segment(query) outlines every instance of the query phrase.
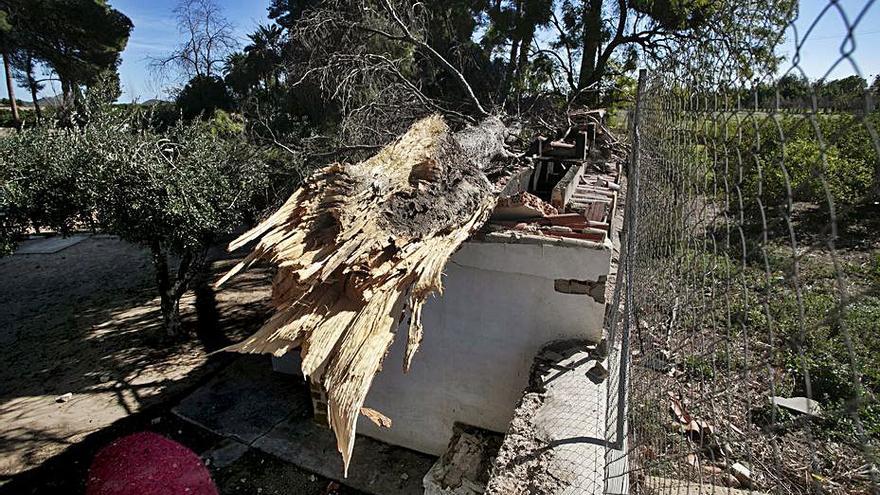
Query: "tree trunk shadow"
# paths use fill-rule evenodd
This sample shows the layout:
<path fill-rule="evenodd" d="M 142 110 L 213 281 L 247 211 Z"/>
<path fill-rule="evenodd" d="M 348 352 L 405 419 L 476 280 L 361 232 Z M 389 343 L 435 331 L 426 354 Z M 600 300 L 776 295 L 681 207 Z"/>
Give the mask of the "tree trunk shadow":
<path fill-rule="evenodd" d="M 213 352 L 233 344 L 221 327 L 215 292 L 210 281 L 211 277 L 211 270 L 204 268 L 196 278 L 193 290 L 195 298 L 194 306 L 197 320 L 195 331 L 197 337 L 208 352 Z"/>

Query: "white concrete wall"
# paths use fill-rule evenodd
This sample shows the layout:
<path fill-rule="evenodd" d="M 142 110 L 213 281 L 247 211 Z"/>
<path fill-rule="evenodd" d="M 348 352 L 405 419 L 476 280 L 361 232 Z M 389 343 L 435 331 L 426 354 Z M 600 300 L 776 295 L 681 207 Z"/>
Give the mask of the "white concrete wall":
<path fill-rule="evenodd" d="M 471 241 L 465 244 L 447 266 L 443 296 L 428 301 L 423 311 L 424 339 L 408 375 L 402 373 L 406 328 L 402 328 L 384 364 L 384 369 L 375 379 L 365 404 L 392 418 L 393 428 L 383 430 L 364 418 L 359 423 L 358 432 L 386 442 L 437 455 L 443 452 L 452 433 L 452 424 L 457 421 L 499 432 L 505 431 L 528 380 L 530 367 L 537 352 L 549 341 L 574 338 L 598 341 L 601 337 L 604 306 L 587 295 L 562 294 L 554 290 L 554 279 L 596 280 L 609 272 L 611 246 L 589 248 L 550 244 L 526 244 Z"/>

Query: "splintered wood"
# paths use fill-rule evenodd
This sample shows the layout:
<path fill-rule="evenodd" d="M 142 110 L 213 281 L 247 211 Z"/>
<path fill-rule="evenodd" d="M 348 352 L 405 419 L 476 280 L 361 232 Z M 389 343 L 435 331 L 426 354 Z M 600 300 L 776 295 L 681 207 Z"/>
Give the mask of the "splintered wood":
<path fill-rule="evenodd" d="M 259 331 L 230 350 L 248 353 L 269 353 L 279 356 L 296 347 L 301 347 L 302 373 L 327 391 L 328 414 L 347 473 L 353 445 L 357 418 L 375 374 L 379 371 L 407 308 L 409 320 L 404 370 L 408 369 L 422 338 L 420 315 L 426 297 L 441 290 L 441 273 L 449 257 L 485 221 L 496 203 L 491 186 L 481 170 L 485 158 L 478 153 L 485 146 L 458 143 L 441 117 L 431 116 L 415 123 L 408 132 L 366 161 L 355 164 L 334 164 L 320 170 L 273 215 L 229 245 L 231 251 L 259 238 L 254 250 L 219 281 L 218 286 L 257 260 L 268 261 L 279 268 L 273 283 L 272 302 L 275 312 Z"/>

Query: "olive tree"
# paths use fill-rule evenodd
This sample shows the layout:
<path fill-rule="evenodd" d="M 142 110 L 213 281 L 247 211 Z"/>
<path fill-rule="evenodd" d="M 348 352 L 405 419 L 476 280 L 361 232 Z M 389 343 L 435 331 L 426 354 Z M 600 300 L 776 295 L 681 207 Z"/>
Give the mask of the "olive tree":
<path fill-rule="evenodd" d="M 253 209 L 255 197 L 265 190 L 268 171 L 259 151 L 240 140 L 220 137 L 210 131 L 207 123 L 198 122 L 191 124 L 180 123 L 163 135 L 145 131 L 125 134 L 121 140 L 103 129 L 92 131 L 101 134 L 94 140 L 100 144 L 102 188 L 104 192 L 98 203 L 98 218 L 102 228 L 126 240 L 144 245 L 151 250 L 166 336 L 173 338 L 182 336 L 179 314 L 180 299 L 197 273 L 203 269 L 207 250 L 219 234 L 228 232 L 240 225 Z M 171 254 L 177 258 L 177 267 L 168 259 Z"/>
<path fill-rule="evenodd" d="M 98 228 L 148 248 L 151 252 L 166 336 L 173 339 L 183 336 L 179 315 L 180 299 L 197 273 L 203 269 L 207 250 L 219 235 L 232 231 L 266 202 L 265 194 L 269 173 L 265 152 L 235 137 L 215 132 L 210 122 L 179 123 L 162 133 L 152 130 L 148 118 L 112 112 L 96 116 L 82 128 L 70 129 L 34 128 L 0 139 L 0 150 L 5 152 L 0 160 L 0 206 L 5 212 L 6 239 L 28 224 L 70 228 L 90 218 Z"/>

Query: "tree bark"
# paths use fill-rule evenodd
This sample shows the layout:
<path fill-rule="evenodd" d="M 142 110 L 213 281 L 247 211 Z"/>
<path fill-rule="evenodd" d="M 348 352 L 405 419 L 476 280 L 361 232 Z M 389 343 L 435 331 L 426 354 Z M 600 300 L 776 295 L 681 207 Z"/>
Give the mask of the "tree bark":
<path fill-rule="evenodd" d="M 31 84 L 30 87 L 34 109 L 37 121 L 42 120 L 42 113 L 40 105 L 38 101 L 38 96 L 35 84 Z"/>
<path fill-rule="evenodd" d="M 176 275 L 172 281 L 169 268 L 167 251 L 160 242 L 154 241 L 151 245 L 151 249 L 156 277 L 157 288 L 160 296 L 160 307 L 163 319 L 164 336 L 170 340 L 179 340 L 185 336 L 181 324 L 179 307 L 181 298 L 188 288 L 195 275 L 203 269 L 207 253 L 207 247 L 186 250 L 181 257 Z"/>
<path fill-rule="evenodd" d="M 71 89 L 70 84 L 66 78 L 59 75 L 61 80 L 62 96 L 62 108 L 69 108 L 71 101 Z"/>
<path fill-rule="evenodd" d="M 602 39 L 602 8 L 603 0 L 584 0 L 583 39 L 583 53 L 579 76 L 579 90 L 594 82 L 601 75 L 596 73 L 601 71 L 603 67 L 597 67 L 597 62 L 598 54 Z"/>
<path fill-rule="evenodd" d="M 874 176 L 873 185 L 870 193 L 869 198 L 876 201 L 880 199 L 880 159 L 875 164 Z"/>
<path fill-rule="evenodd" d="M 61 81 L 62 91 L 63 107 L 67 109 L 72 109 L 79 99 L 80 93 L 80 89 L 76 83 L 64 76 L 58 75 Z"/>
<path fill-rule="evenodd" d="M 517 87 L 516 89 L 518 98 L 523 88 L 528 72 L 530 49 L 534 34 L 534 26 L 531 26 L 530 30 L 526 32 L 521 41 L 519 55 L 519 59 L 517 63 L 517 70 L 516 75 Z"/>
<path fill-rule="evenodd" d="M 513 22 L 513 29 L 511 35 L 511 48 L 509 56 L 509 61 L 506 72 L 503 94 L 507 95 L 511 88 L 516 77 L 516 68 L 518 67 L 519 53 L 521 46 L 520 25 L 522 17 L 522 6 L 523 0 L 518 0 L 516 5 L 515 18 Z"/>
<path fill-rule="evenodd" d="M 17 103 L 15 98 L 14 87 L 9 58 L 8 54 L 5 50 L 3 53 L 3 59 L 8 96 L 10 101 L 10 106 L 12 113 L 14 124 L 17 129 L 20 125 L 20 121 Z"/>
<path fill-rule="evenodd" d="M 35 114 L 38 121 L 42 120 L 42 114 L 40 106 L 38 102 L 37 87 L 37 83 L 33 73 L 34 67 L 33 60 L 30 55 L 28 55 L 27 66 L 27 70 L 26 74 L 29 88 L 32 98 Z"/>
<path fill-rule="evenodd" d="M 520 42 L 519 39 L 513 38 L 511 41 L 511 45 L 510 56 L 506 76 L 506 83 L 509 87 L 514 79 L 515 78 L 517 63 L 519 56 L 519 46 Z"/>
<path fill-rule="evenodd" d="M 260 258 L 280 266 L 273 283 L 272 301 L 276 312 L 258 332 L 229 350 L 251 353 L 283 353 L 301 344 L 302 371 L 315 384 L 321 384 L 327 392 L 329 417 L 346 470 L 352 453 L 356 423 L 369 387 L 396 335 L 405 308 L 409 308 L 409 326 L 403 365 L 407 371 L 421 340 L 420 309 L 429 295 L 440 289 L 444 265 L 461 244 L 485 222 L 495 205 L 497 190 L 483 172 L 497 157 L 505 157 L 504 141 L 509 131 L 496 116 L 453 135 L 439 115 L 416 122 L 409 131 L 369 160 L 344 166 L 334 164 L 319 170 L 268 219 L 230 244 L 230 251 L 259 238 L 254 251 L 218 282 L 218 286 Z"/>
<path fill-rule="evenodd" d="M 156 278 L 157 287 L 160 298 L 160 310 L 162 314 L 164 337 L 176 339 L 182 334 L 179 313 L 179 297 L 175 297 L 169 271 L 167 253 L 163 248 L 160 242 L 156 241 L 151 245 L 151 249 Z"/>
<path fill-rule="evenodd" d="M 179 304 L 180 298 L 169 292 L 164 292 L 160 294 L 162 317 L 163 315 L 163 327 L 166 338 L 172 341 L 180 340 L 184 335 L 181 323 L 179 309 Z"/>

